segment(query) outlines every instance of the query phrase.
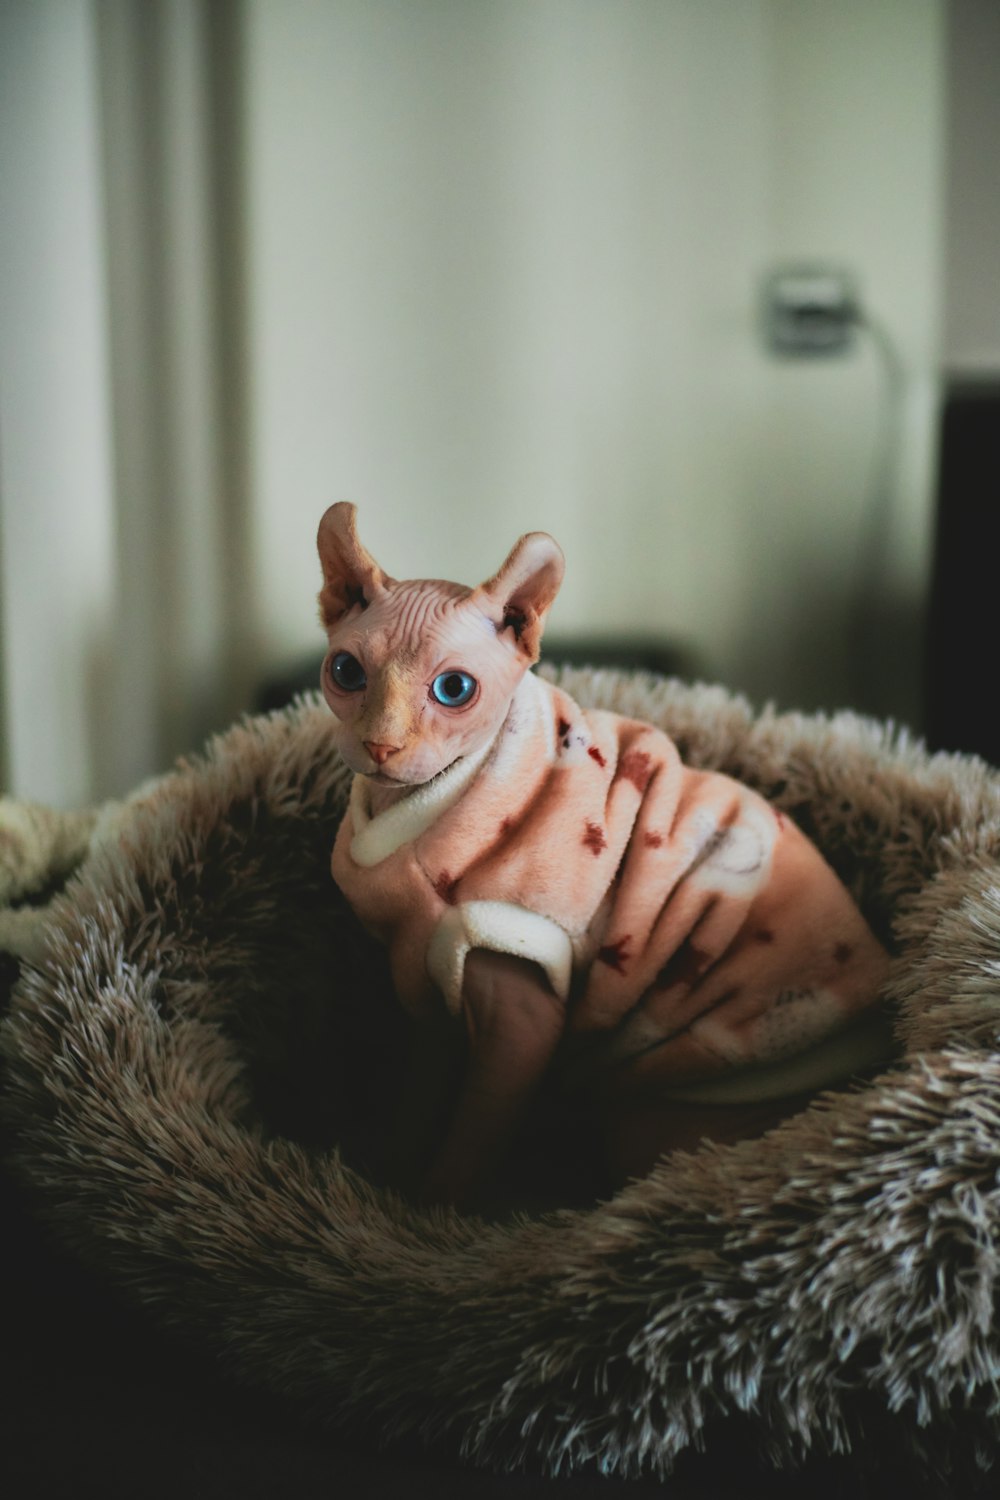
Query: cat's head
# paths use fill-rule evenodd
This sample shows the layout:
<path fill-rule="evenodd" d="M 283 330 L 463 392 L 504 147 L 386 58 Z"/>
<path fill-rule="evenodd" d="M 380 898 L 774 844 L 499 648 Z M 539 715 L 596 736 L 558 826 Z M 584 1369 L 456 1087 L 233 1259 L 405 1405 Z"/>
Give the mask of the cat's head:
<path fill-rule="evenodd" d="M 420 785 L 491 741 L 501 727 L 517 685 L 538 656 L 544 620 L 561 584 L 565 562 L 559 546 L 545 532 L 522 535 L 497 573 L 475 589 L 439 580 L 398 581 L 386 575 L 357 538 L 354 505 L 342 503 L 332 506 L 321 519 L 317 541 L 325 581 L 318 603 L 330 643 L 321 674 L 322 690 L 336 718 L 335 742 L 350 768 L 383 785 Z"/>

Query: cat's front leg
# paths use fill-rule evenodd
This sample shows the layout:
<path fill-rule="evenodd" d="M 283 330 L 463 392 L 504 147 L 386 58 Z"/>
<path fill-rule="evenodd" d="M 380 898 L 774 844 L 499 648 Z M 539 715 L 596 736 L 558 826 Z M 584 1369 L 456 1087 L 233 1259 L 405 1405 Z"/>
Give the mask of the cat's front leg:
<path fill-rule="evenodd" d="M 466 958 L 462 989 L 462 1009 L 467 1035 L 466 1061 L 454 1111 L 446 1135 L 421 1184 L 421 1196 L 430 1201 L 463 1202 L 492 1175 L 525 1117 L 564 1032 L 566 1011 L 540 966 L 520 958 L 476 948 Z"/>

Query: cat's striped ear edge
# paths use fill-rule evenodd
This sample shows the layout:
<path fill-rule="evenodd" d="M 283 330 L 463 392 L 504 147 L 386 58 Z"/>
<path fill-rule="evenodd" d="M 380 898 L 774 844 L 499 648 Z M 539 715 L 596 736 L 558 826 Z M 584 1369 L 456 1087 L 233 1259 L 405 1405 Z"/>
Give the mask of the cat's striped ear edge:
<path fill-rule="evenodd" d="M 319 523 L 317 545 L 323 571 L 324 585 L 319 595 L 319 610 L 322 623 L 328 630 L 353 607 L 366 608 L 376 595 L 392 585 L 394 581 L 380 567 L 358 538 L 356 526 L 356 508 L 351 502 L 338 502 L 327 509 Z"/>

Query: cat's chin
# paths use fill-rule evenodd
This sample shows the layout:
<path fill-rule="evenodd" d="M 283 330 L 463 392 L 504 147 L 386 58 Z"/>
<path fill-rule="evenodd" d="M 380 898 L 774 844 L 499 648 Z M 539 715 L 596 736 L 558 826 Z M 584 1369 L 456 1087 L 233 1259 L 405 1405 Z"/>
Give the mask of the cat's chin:
<path fill-rule="evenodd" d="M 423 784 L 419 782 L 413 782 L 388 775 L 383 772 L 367 772 L 361 772 L 367 781 L 374 785 L 382 787 L 393 787 L 402 790 Z"/>

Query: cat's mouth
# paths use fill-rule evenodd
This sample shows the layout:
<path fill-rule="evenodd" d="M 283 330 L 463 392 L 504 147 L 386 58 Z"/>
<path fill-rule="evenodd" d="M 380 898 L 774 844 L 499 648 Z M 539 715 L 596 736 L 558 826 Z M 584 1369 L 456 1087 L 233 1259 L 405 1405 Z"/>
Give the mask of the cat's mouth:
<path fill-rule="evenodd" d="M 429 785 L 443 776 L 461 761 L 464 757 L 460 755 L 433 775 L 421 781 L 412 781 L 407 779 L 394 777 L 383 771 L 365 772 L 365 779 L 375 785 L 402 788 L 413 788 Z"/>

